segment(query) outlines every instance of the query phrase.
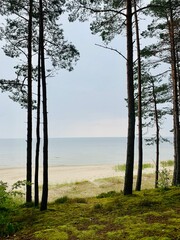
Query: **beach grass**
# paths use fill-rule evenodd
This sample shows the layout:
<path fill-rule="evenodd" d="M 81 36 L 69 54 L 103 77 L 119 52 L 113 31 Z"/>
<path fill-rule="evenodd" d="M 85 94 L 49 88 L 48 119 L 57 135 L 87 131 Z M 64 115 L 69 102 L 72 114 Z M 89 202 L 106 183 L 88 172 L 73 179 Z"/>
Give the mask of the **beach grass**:
<path fill-rule="evenodd" d="M 117 172 L 121 171 L 124 172 L 126 168 L 126 164 L 122 164 L 120 165 L 116 165 L 114 168 L 115 171 Z M 142 165 L 142 169 L 153 168 L 154 168 L 154 164 L 149 163 L 145 163 Z M 166 162 L 165 160 L 164 162 Z"/>
<path fill-rule="evenodd" d="M 174 166 L 174 161 L 172 160 L 169 160 L 165 161 L 161 161 L 160 164 L 162 167 L 169 167 Z"/>
<path fill-rule="evenodd" d="M 120 165 L 116 165 L 114 168 L 115 171 L 117 172 L 121 171 L 125 171 L 126 167 L 126 164 L 122 164 Z"/>
<path fill-rule="evenodd" d="M 154 164 L 148 163 L 144 163 L 142 167 L 143 171 L 145 169 L 151 168 L 154 168 Z"/>

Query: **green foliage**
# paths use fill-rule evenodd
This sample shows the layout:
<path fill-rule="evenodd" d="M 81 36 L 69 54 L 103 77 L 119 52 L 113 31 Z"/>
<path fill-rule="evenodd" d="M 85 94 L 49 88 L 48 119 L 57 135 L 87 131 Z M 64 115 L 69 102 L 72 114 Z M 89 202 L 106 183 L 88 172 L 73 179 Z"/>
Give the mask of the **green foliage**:
<path fill-rule="evenodd" d="M 2 208 L 6 202 L 9 198 L 9 196 L 7 192 L 8 191 L 6 191 L 8 186 L 6 185 L 8 184 L 1 181 L 0 182 L 0 207 Z"/>
<path fill-rule="evenodd" d="M 4 93 L 6 91 L 10 92 L 9 97 L 14 101 L 20 103 L 21 107 L 27 107 L 27 78 L 28 72 L 27 57 L 27 50 L 28 46 L 27 42 L 28 36 L 28 26 L 29 6 L 27 1 L 18 1 L 20 0 L 9 1 L 5 0 L 0 2 L 0 14 L 4 16 L 5 22 L 0 27 L 0 38 L 4 44 L 2 48 L 4 52 L 8 57 L 21 59 L 19 64 L 14 67 L 16 78 L 10 80 L 0 79 L 0 87 Z M 47 2 L 43 1 L 44 23 L 44 27 L 45 57 L 49 67 L 46 72 L 46 77 L 53 76 L 56 71 L 60 69 L 67 69 L 68 71 L 72 71 L 74 66 L 79 59 L 80 54 L 72 43 L 65 40 L 63 29 L 61 24 L 59 24 L 59 19 L 63 11 L 64 0 L 50 0 Z M 37 2 L 33 2 L 32 31 L 32 50 L 33 60 L 37 57 L 38 53 L 39 31 L 39 7 Z M 33 61 L 32 72 L 32 80 L 37 81 L 38 72 L 37 61 Z M 36 102 L 34 99 L 32 102 L 34 110 L 36 107 Z"/>
<path fill-rule="evenodd" d="M 125 28 L 125 15 L 121 13 L 125 7 L 125 2 L 123 1 L 112 0 L 106 1 L 98 0 L 94 1 L 90 0 L 84 1 L 75 0 L 71 0 L 66 3 L 67 10 L 69 11 L 69 19 L 71 22 L 77 20 L 78 18 L 78 20 L 83 22 L 89 19 L 91 20 L 90 27 L 92 34 L 99 34 L 103 41 L 107 44 L 112 41 L 115 37 L 117 35 L 121 34 Z"/>
<path fill-rule="evenodd" d="M 8 184 L 1 181 L 0 182 L 0 209 L 1 213 L 0 218 L 0 237 L 11 235 L 15 233 L 19 228 L 19 224 L 16 224 L 18 223 L 12 221 L 11 217 L 9 216 L 9 212 L 13 212 L 16 208 L 17 206 L 17 204 L 14 198 L 16 196 L 22 196 L 22 192 L 18 190 L 27 183 L 25 182 L 27 181 L 19 181 L 13 184 L 12 188 L 8 190 Z"/>
<path fill-rule="evenodd" d="M 160 172 L 159 170 L 159 175 L 158 186 L 160 189 L 165 190 L 169 189 L 170 185 L 170 172 L 165 168 L 163 168 Z"/>
<path fill-rule="evenodd" d="M 18 196 L 22 197 L 24 195 L 21 190 L 22 187 L 27 185 L 28 184 L 27 181 L 23 180 L 24 181 L 18 181 L 12 185 L 12 186 L 9 190 L 8 188 L 8 184 L 4 182 L 0 181 L 0 208 L 9 208 L 11 204 L 14 204 L 13 197 Z"/>

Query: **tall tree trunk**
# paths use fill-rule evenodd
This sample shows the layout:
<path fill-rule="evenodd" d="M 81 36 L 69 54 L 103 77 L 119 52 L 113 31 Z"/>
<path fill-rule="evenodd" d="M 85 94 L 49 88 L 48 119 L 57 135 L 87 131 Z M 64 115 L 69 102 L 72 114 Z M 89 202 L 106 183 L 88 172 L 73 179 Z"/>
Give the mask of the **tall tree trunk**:
<path fill-rule="evenodd" d="M 29 12 L 28 31 L 28 103 L 27 122 L 27 172 L 26 179 L 30 184 L 27 184 L 26 195 L 26 201 L 27 203 L 32 202 L 32 185 L 31 187 L 32 177 L 32 7 L 33 1 L 31 0 L 29 0 Z"/>
<path fill-rule="evenodd" d="M 141 81 L 142 83 L 141 74 L 141 63 L 140 46 L 139 29 L 138 18 L 137 13 L 136 0 L 134 0 L 134 6 L 135 22 L 136 32 L 137 50 L 138 68 L 138 135 L 139 133 L 138 140 L 138 169 L 136 187 L 136 191 L 140 191 L 141 190 L 142 176 L 143 156 L 143 147 L 142 128 L 142 93 Z"/>
<path fill-rule="evenodd" d="M 154 82 L 152 82 L 153 93 L 154 109 L 155 122 L 156 128 L 156 163 L 155 178 L 155 188 L 159 187 L 158 186 L 159 170 L 159 147 L 160 139 L 159 132 L 160 128 L 159 127 L 158 114 L 157 103 L 155 89 Z"/>
<path fill-rule="evenodd" d="M 170 20 L 168 21 L 169 27 L 170 42 L 171 48 L 171 70 L 173 86 L 173 108 L 174 124 L 175 144 L 176 149 L 175 150 L 176 154 L 175 152 L 176 159 L 175 157 L 174 172 L 173 181 L 173 185 L 179 185 L 180 183 L 180 139 L 179 120 L 179 112 L 178 93 L 178 86 L 177 71 L 176 66 L 177 68 L 176 59 L 175 43 L 174 34 L 174 26 L 173 13 L 171 4 L 171 0 L 169 1 L 170 11 Z"/>
<path fill-rule="evenodd" d="M 37 95 L 37 118 L 36 135 L 37 140 L 36 144 L 36 148 L 35 165 L 35 206 L 38 206 L 39 204 L 39 163 L 40 145 L 40 115 L 41 91 L 41 61 L 40 56 L 41 58 L 40 49 L 40 44 L 39 44 L 38 61 L 38 72 Z"/>
<path fill-rule="evenodd" d="M 127 150 L 126 169 L 125 174 L 124 193 L 125 195 L 132 194 L 133 186 L 133 180 L 134 160 L 134 147 L 135 127 L 135 112 L 134 91 L 133 70 L 133 48 L 132 27 L 132 4 L 131 0 L 127 0 L 127 21 L 126 25 L 127 31 L 127 82 L 128 102 L 128 127 L 127 146 Z"/>
<path fill-rule="evenodd" d="M 41 48 L 40 53 L 41 51 L 41 59 L 42 87 L 43 108 L 43 185 L 42 194 L 41 211 L 47 209 L 48 193 L 48 127 L 47 108 L 47 92 L 46 85 L 45 66 L 44 47 L 44 24 L 43 7 L 42 0 L 39 0 L 40 16 L 40 44 Z"/>
<path fill-rule="evenodd" d="M 176 54 L 176 63 L 177 75 L 178 85 L 178 89 L 179 103 L 180 105 L 180 60 L 179 55 L 180 57 L 180 52 L 178 50 L 177 43 L 176 45 L 176 50 L 175 48 Z"/>

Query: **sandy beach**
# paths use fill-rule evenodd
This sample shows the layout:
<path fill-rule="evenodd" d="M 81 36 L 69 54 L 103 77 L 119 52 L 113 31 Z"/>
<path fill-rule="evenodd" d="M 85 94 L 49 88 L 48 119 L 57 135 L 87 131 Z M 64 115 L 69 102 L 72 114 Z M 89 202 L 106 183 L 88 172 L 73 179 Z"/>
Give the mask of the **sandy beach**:
<path fill-rule="evenodd" d="M 113 165 L 91 165 L 89 166 L 63 166 L 49 167 L 49 184 L 52 185 L 57 184 L 70 183 L 82 181 L 86 180 L 90 181 L 94 181 L 96 179 L 106 178 L 111 177 L 123 175 L 122 176 L 125 174 L 122 172 L 116 172 Z M 22 168 L 3 168 L 5 169 L 0 169 L 0 180 L 9 184 L 7 185 L 11 185 L 14 183 L 19 180 L 25 180 L 26 178 L 26 169 Z M 40 168 L 40 185 L 42 182 L 42 168 Z M 34 170 L 33 168 L 33 172 L 34 174 Z M 33 178 L 34 180 L 34 175 Z"/>
<path fill-rule="evenodd" d="M 102 192 L 115 191 L 119 192 L 123 190 L 124 175 L 124 171 L 115 171 L 115 165 L 90 165 L 88 166 L 59 166 L 49 167 L 49 201 L 53 201 L 58 198 L 63 196 L 76 197 L 87 197 L 96 196 Z M 10 189 L 11 189 L 12 184 L 20 180 L 26 180 L 26 168 L 2 168 L 0 171 L 0 181 L 7 182 Z M 153 168 L 147 168 L 143 170 L 144 176 L 142 187 L 146 189 L 154 187 L 154 174 L 147 175 L 150 173 L 154 173 L 155 169 Z M 42 168 L 40 168 L 39 181 L 40 185 L 42 185 Z M 134 175 L 138 174 L 137 173 L 137 168 L 135 167 Z M 34 175 L 32 180 L 34 183 Z M 171 167 L 168 169 L 172 171 Z M 118 178 L 112 178 L 116 176 Z M 34 174 L 34 168 L 33 171 Z"/>

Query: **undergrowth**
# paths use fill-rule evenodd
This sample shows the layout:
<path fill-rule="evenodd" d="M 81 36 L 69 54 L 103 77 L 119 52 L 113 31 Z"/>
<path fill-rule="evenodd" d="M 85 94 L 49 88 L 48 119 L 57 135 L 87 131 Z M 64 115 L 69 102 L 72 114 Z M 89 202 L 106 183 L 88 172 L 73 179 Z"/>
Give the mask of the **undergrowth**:
<path fill-rule="evenodd" d="M 125 239 L 130 240 L 140 239 L 143 240 L 156 240 L 180 239 L 180 209 L 179 205 L 180 201 L 180 188 L 172 188 L 162 191 L 159 189 L 144 190 L 140 192 L 135 192 L 131 195 L 125 196 L 119 192 L 112 191 L 100 194 L 96 197 L 86 198 L 71 198 L 66 196 L 58 198 L 55 202 L 49 203 L 47 211 L 41 212 L 37 209 L 32 207 L 27 208 L 24 205 L 15 203 L 12 197 L 7 194 L 7 204 L 1 205 L 4 211 L 3 215 L 6 219 L 6 231 L 2 230 L 2 224 L 1 227 L 1 235 L 0 239 L 5 239 L 9 235 L 8 239 L 19 240 L 78 240 L 97 240 Z M 0 218 L 1 224 L 4 220 L 1 213 Z"/>

